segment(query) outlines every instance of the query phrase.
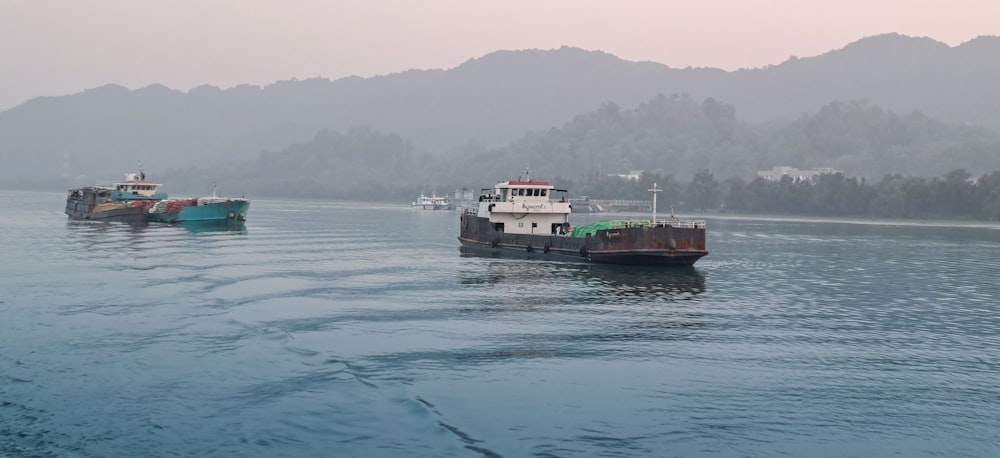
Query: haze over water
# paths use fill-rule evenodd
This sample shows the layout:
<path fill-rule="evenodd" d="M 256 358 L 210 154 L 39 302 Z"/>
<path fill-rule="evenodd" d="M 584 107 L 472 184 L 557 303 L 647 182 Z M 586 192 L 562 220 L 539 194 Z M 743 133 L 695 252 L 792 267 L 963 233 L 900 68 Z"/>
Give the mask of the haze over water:
<path fill-rule="evenodd" d="M 404 206 L 317 201 L 254 201 L 244 230 L 205 231 L 179 226 L 130 226 L 66 222 L 62 193 L 1 192 L 0 250 L 0 456 L 803 456 L 996 456 L 1000 448 L 1000 318 L 998 314 L 1000 230 L 992 228 L 708 218 L 708 255 L 691 270 L 643 269 L 467 255 L 458 251 L 458 212 L 417 211 Z"/>

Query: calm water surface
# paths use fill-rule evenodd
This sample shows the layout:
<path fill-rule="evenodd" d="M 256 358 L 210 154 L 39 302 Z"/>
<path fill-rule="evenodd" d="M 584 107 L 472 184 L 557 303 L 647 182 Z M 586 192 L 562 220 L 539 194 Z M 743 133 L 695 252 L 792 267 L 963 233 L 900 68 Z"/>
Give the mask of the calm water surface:
<path fill-rule="evenodd" d="M 1000 230 L 989 227 L 947 227 L 709 218 L 709 254 L 692 270 L 655 270 L 463 255 L 457 244 L 458 212 L 415 211 L 405 206 L 255 200 L 245 229 L 227 230 L 165 226 L 135 227 L 65 221 L 62 193 L 0 192 L 0 456 L 500 456 L 799 457 L 886 456 L 997 457 L 1000 451 Z"/>

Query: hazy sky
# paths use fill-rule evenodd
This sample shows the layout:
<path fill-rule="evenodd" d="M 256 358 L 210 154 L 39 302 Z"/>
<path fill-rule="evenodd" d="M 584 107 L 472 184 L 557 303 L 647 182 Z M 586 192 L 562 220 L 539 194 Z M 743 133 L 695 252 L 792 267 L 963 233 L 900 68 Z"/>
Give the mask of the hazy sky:
<path fill-rule="evenodd" d="M 658 1 L 526 0 L 159 0 L 0 0 L 0 110 L 8 109 L 36 96 L 69 94 L 111 83 L 134 89 L 157 83 L 183 91 L 205 83 L 226 88 L 245 83 L 263 85 L 292 78 L 370 76 L 413 69 L 450 68 L 498 49 L 555 49 L 564 45 L 608 52 L 628 60 L 661 62 L 672 67 L 707 66 L 731 70 L 781 63 L 790 56 L 809 57 L 842 47 L 865 36 L 894 32 L 912 36 L 925 36 L 954 46 L 981 35 L 1000 35 L 1000 0 L 662 0 Z"/>

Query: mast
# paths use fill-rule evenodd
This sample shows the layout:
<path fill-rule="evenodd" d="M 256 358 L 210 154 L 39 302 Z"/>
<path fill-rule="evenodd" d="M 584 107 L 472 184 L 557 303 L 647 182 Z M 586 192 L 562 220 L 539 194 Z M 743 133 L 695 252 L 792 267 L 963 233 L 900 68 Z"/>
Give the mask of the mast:
<path fill-rule="evenodd" d="M 653 194 L 652 217 L 652 225 L 656 226 L 655 225 L 656 218 L 657 200 L 657 194 L 663 190 L 658 188 L 656 183 L 654 181 L 653 187 L 647 191 L 654 193 Z"/>

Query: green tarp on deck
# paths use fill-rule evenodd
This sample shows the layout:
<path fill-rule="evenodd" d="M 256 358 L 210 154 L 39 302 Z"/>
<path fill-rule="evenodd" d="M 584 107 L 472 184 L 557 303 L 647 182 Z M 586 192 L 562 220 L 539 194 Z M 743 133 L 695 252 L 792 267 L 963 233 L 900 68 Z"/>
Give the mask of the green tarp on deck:
<path fill-rule="evenodd" d="M 650 226 L 650 220 L 636 220 L 632 221 L 618 220 L 613 220 L 609 221 L 602 221 L 583 226 L 573 228 L 570 236 L 584 238 L 589 234 L 591 236 L 595 236 L 597 231 L 611 229 L 620 229 L 630 227 L 646 227 Z"/>
<path fill-rule="evenodd" d="M 597 231 L 615 228 L 620 228 L 624 227 L 624 221 L 600 221 L 589 225 L 573 228 L 571 235 L 573 237 L 585 238 L 588 234 L 595 237 Z"/>

